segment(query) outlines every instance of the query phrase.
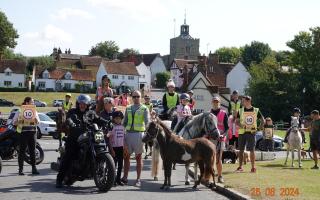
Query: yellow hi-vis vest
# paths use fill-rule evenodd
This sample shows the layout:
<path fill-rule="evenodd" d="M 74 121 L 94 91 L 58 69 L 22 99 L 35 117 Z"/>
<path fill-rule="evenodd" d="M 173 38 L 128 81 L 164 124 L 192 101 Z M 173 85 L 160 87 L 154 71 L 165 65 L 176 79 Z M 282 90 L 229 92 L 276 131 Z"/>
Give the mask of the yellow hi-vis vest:
<path fill-rule="evenodd" d="M 240 101 L 234 102 L 235 101 L 231 101 L 231 112 L 233 113 L 230 113 L 234 115 L 240 111 L 240 107 L 241 105 Z"/>
<path fill-rule="evenodd" d="M 145 131 L 145 127 L 144 114 L 145 110 L 147 110 L 147 108 L 145 105 L 141 105 L 138 110 L 134 113 L 134 117 L 132 111 L 132 105 L 128 107 L 127 106 L 126 112 L 127 110 L 127 117 L 128 121 L 126 126 L 126 130 L 129 131 L 143 132 Z"/>
<path fill-rule="evenodd" d="M 67 105 L 65 100 L 63 104 L 63 109 L 66 111 L 70 110 L 72 105 L 72 103 L 70 100 Z"/>
<path fill-rule="evenodd" d="M 19 112 L 17 128 L 16 131 L 19 133 L 21 133 L 24 126 L 34 126 L 35 131 L 36 129 L 36 107 L 33 105 L 22 105 L 18 112 Z"/>
<path fill-rule="evenodd" d="M 178 96 L 179 95 L 175 92 L 173 96 L 170 96 L 168 92 L 166 92 L 166 97 L 167 105 L 168 109 L 170 109 L 176 106 L 177 104 Z"/>
<path fill-rule="evenodd" d="M 143 104 L 149 109 L 149 112 L 151 112 L 153 108 L 153 104 L 151 103 L 147 104 Z"/>
<path fill-rule="evenodd" d="M 248 132 L 255 133 L 257 130 L 257 117 L 259 110 L 259 109 L 254 107 L 254 111 L 252 112 L 244 112 L 244 108 L 243 106 L 240 110 L 240 123 L 242 127 L 242 128 L 239 129 L 239 134 L 245 134 L 243 133 Z"/>

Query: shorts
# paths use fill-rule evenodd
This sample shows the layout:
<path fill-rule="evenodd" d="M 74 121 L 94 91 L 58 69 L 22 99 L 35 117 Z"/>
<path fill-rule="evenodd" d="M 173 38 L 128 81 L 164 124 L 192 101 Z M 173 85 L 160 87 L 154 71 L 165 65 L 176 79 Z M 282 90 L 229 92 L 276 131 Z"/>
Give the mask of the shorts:
<path fill-rule="evenodd" d="M 255 134 L 251 133 L 246 133 L 242 134 L 239 134 L 238 140 L 239 150 L 245 150 L 245 146 L 247 151 L 254 151 L 255 149 Z"/>
<path fill-rule="evenodd" d="M 320 138 L 310 138 L 310 147 L 312 151 L 320 151 Z"/>
<path fill-rule="evenodd" d="M 231 140 L 230 138 L 229 141 L 229 145 L 236 145 L 237 148 L 238 144 L 238 137 L 232 136 Z"/>
<path fill-rule="evenodd" d="M 211 142 L 216 145 L 217 153 L 222 152 L 225 150 L 225 142 L 224 141 L 220 141 L 218 144 L 218 140 L 212 140 L 210 139 Z"/>
<path fill-rule="evenodd" d="M 144 132 L 128 132 L 125 136 L 125 143 L 128 149 L 128 153 L 131 155 L 133 153 L 138 154 L 142 154 L 144 152 L 142 139 L 144 134 Z"/>

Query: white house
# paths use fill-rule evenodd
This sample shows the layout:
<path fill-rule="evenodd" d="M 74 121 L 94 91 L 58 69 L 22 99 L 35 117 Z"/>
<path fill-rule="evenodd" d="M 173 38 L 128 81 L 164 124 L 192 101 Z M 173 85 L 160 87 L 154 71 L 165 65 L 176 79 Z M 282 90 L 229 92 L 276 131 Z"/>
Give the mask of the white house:
<path fill-rule="evenodd" d="M 150 92 L 151 88 L 151 70 L 149 66 L 147 66 L 142 62 L 141 61 L 139 65 L 137 62 L 136 67 L 136 68 L 139 74 L 139 89 L 144 89 L 144 91 L 149 92 Z"/>
<path fill-rule="evenodd" d="M 136 67 L 133 62 L 122 62 L 106 61 L 102 61 L 99 67 L 97 74 L 96 73 L 97 86 L 101 86 L 101 80 L 103 75 L 108 75 L 111 81 L 113 89 L 114 88 L 121 88 L 128 87 L 132 89 L 132 90 L 136 90 L 139 89 L 139 74 Z"/>
<path fill-rule="evenodd" d="M 15 88 L 25 88 L 26 86 L 26 62 L 17 60 L 0 60 L 0 87 Z"/>
<path fill-rule="evenodd" d="M 35 72 L 35 86 L 37 90 L 52 91 L 61 91 L 65 90 L 76 89 L 76 85 L 83 87 L 87 89 L 91 89 L 94 87 L 95 83 L 95 74 L 93 74 L 91 70 L 81 69 L 61 69 L 57 68 L 59 69 L 54 69 L 50 70 L 50 69 L 39 70 Z"/>
<path fill-rule="evenodd" d="M 156 74 L 158 73 L 167 71 L 164 62 L 159 53 L 156 53 L 152 54 L 141 54 L 137 56 L 140 57 L 145 65 L 149 67 L 150 67 L 151 73 L 151 83 L 155 83 Z"/>
<path fill-rule="evenodd" d="M 198 61 L 196 60 L 189 60 L 179 59 L 175 59 L 172 62 L 171 66 L 170 64 L 170 76 L 173 81 L 174 81 L 175 85 L 177 88 L 181 88 L 183 86 L 184 82 L 184 78 L 183 74 L 187 74 L 191 71 L 191 69 L 194 73 L 197 72 L 197 65 Z M 184 73 L 184 72 L 188 72 L 188 73 Z"/>
<path fill-rule="evenodd" d="M 221 100 L 221 105 L 226 111 L 228 106 L 228 101 L 230 97 L 230 90 L 227 88 L 221 88 L 216 85 L 213 85 L 209 79 L 202 73 L 204 72 L 199 71 L 195 76 L 188 86 L 188 90 L 193 90 L 194 93 L 193 98 L 194 98 L 196 102 L 195 106 L 195 110 L 199 112 L 208 111 L 212 108 L 212 97 L 217 96 L 219 96 Z"/>
<path fill-rule="evenodd" d="M 232 70 L 227 74 L 226 87 L 230 88 L 231 91 L 238 90 L 240 94 L 244 94 L 245 90 L 248 86 L 248 81 L 250 78 L 251 77 L 249 73 L 245 67 L 241 62 L 238 62 Z"/>

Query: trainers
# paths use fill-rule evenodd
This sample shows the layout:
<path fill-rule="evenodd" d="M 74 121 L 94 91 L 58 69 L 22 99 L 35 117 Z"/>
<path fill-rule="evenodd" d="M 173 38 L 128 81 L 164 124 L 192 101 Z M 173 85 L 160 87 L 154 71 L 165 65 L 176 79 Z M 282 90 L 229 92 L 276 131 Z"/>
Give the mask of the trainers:
<path fill-rule="evenodd" d="M 124 183 L 120 181 L 122 180 L 117 180 L 119 181 L 116 181 L 116 184 L 120 186 L 124 186 Z"/>
<path fill-rule="evenodd" d="M 140 187 L 141 185 L 141 183 L 140 179 L 137 179 L 135 183 L 136 188 L 137 187 Z"/>
<path fill-rule="evenodd" d="M 251 173 L 256 173 L 256 168 L 252 168 L 251 171 Z"/>
<path fill-rule="evenodd" d="M 218 176 L 218 183 L 224 183 L 224 180 L 222 176 Z"/>
<path fill-rule="evenodd" d="M 316 165 L 311 168 L 312 169 L 317 169 L 318 171 L 319 167 Z"/>
<path fill-rule="evenodd" d="M 21 171 L 19 171 L 19 175 L 21 176 L 26 175 Z"/>
<path fill-rule="evenodd" d="M 129 184 L 128 183 L 128 180 L 127 179 L 123 177 L 122 179 L 121 177 L 121 182 L 125 185 Z"/>
<path fill-rule="evenodd" d="M 236 172 L 243 172 L 243 168 L 242 167 L 238 167 L 236 170 Z"/>

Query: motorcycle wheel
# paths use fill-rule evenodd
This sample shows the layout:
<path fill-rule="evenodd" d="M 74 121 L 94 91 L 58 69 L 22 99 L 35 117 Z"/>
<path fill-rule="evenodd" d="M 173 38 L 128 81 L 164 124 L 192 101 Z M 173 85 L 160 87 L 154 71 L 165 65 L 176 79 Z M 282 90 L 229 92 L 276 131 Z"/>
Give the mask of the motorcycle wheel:
<path fill-rule="evenodd" d="M 96 168 L 94 171 L 94 181 L 99 190 L 99 191 L 106 192 L 110 190 L 114 183 L 116 175 L 115 169 L 115 165 L 113 159 L 111 155 L 106 153 L 107 154 L 102 154 L 96 157 Z"/>
<path fill-rule="evenodd" d="M 0 155 L 0 173 L 1 175 L 2 167 L 2 159 Z"/>
<path fill-rule="evenodd" d="M 39 144 L 36 144 L 36 148 L 35 153 L 36 155 L 35 159 L 36 157 L 36 165 L 39 165 L 44 159 L 44 154 L 43 150 Z M 31 164 L 31 162 L 28 147 L 26 150 L 25 157 L 25 161 L 29 164 Z"/>

